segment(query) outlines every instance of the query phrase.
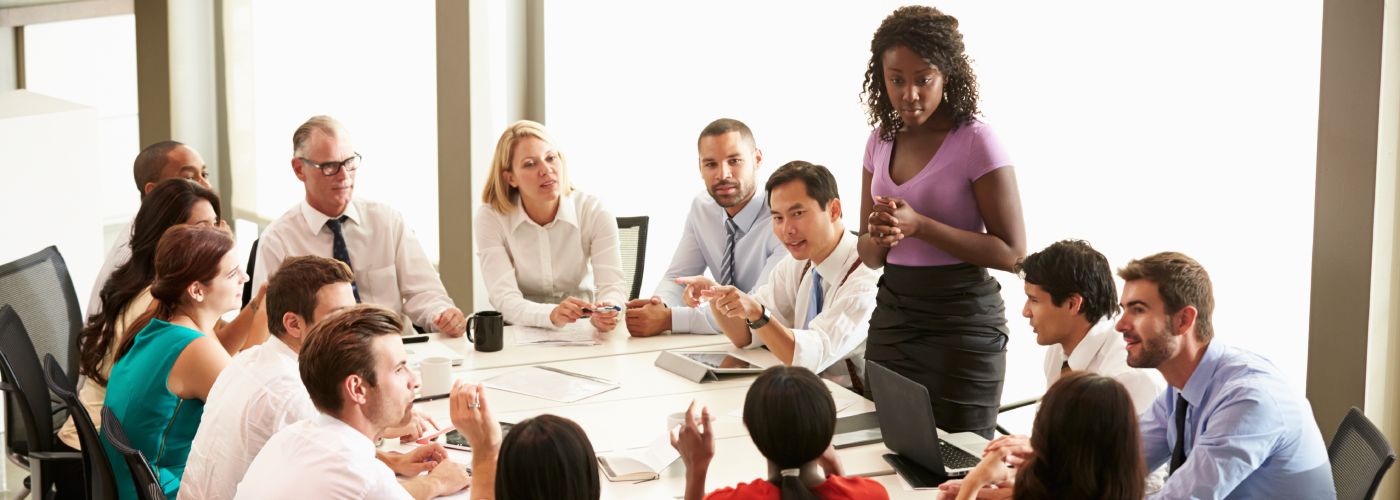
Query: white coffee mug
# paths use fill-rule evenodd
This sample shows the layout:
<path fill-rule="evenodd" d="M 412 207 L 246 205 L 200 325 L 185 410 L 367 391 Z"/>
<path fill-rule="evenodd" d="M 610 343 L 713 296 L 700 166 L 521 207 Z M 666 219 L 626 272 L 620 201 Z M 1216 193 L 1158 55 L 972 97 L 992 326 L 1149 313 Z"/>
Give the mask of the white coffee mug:
<path fill-rule="evenodd" d="M 667 428 L 668 432 L 678 432 L 677 429 L 684 425 L 686 412 L 680 412 L 672 413 L 667 416 Z"/>
<path fill-rule="evenodd" d="M 421 362 L 421 381 L 420 394 L 425 397 L 446 394 L 450 392 L 454 381 L 451 372 L 451 359 L 444 357 L 428 357 Z"/>

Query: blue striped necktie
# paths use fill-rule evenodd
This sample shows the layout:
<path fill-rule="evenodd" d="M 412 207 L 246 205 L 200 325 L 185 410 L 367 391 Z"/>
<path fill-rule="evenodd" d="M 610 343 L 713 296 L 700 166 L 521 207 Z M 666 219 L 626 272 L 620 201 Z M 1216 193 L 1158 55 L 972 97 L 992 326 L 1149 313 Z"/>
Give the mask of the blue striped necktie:
<path fill-rule="evenodd" d="M 731 218 L 725 219 L 725 226 L 727 234 L 727 240 L 724 254 L 721 265 L 721 270 L 719 278 L 721 285 L 735 285 L 734 253 L 738 228 L 737 224 Z"/>
<path fill-rule="evenodd" d="M 822 289 L 822 278 L 814 267 L 812 271 L 811 301 L 807 310 L 806 319 L 804 323 L 804 328 L 811 329 L 810 324 L 815 317 L 820 314 L 823 308 L 823 303 L 824 297 Z"/>
<path fill-rule="evenodd" d="M 348 220 L 348 216 L 343 215 L 338 218 L 326 220 L 326 225 L 333 233 L 333 250 L 332 254 L 333 258 L 342 262 L 348 267 L 353 268 L 349 254 L 347 245 L 343 235 L 342 228 L 344 222 Z M 360 303 L 361 300 L 356 281 L 351 281 L 352 290 L 356 303 Z"/>

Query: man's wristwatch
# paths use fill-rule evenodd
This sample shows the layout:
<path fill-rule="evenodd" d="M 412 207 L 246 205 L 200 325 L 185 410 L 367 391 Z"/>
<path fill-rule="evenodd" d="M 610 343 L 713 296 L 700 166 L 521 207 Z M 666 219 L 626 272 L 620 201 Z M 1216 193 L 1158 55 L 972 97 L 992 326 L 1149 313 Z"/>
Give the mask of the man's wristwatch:
<path fill-rule="evenodd" d="M 755 321 L 749 321 L 745 319 L 747 325 L 749 329 L 754 330 L 761 328 L 769 323 L 770 319 L 770 316 L 766 309 L 766 306 L 761 305 L 762 311 L 760 318 Z"/>

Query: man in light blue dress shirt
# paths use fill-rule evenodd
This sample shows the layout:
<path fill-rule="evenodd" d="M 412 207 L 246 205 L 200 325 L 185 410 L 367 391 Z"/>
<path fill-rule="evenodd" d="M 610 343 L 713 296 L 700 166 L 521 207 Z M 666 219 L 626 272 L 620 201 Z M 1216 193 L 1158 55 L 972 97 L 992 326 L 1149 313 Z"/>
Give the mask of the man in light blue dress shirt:
<path fill-rule="evenodd" d="M 707 269 L 716 282 L 750 292 L 765 282 L 773 266 L 787 253 L 773 233 L 766 193 L 756 184 L 755 175 L 762 163 L 762 152 L 757 148 L 751 130 L 740 121 L 724 118 L 711 122 L 701 133 L 698 142 L 700 173 L 708 191 L 696 196 L 692 203 L 681 238 L 670 265 L 651 298 L 628 302 L 625 321 L 632 336 L 649 336 L 669 332 L 717 334 L 720 330 L 706 307 L 694 308 L 686 307 L 682 298 L 683 286 L 675 282 L 676 278 L 703 274 Z"/>
<path fill-rule="evenodd" d="M 1117 273 L 1125 282 L 1122 304 L 1124 312 L 1117 325 L 1127 344 L 1128 365 L 1137 368 L 1157 368 L 1170 386 L 1139 419 L 1148 471 L 1168 463 L 1170 474 L 1162 489 L 1150 499 L 1332 499 L 1336 497 L 1327 451 L 1307 399 L 1286 382 L 1279 368 L 1261 356 L 1212 341 L 1211 315 L 1214 304 L 1209 276 L 1196 260 L 1178 253 L 1164 252 L 1131 262 Z"/>

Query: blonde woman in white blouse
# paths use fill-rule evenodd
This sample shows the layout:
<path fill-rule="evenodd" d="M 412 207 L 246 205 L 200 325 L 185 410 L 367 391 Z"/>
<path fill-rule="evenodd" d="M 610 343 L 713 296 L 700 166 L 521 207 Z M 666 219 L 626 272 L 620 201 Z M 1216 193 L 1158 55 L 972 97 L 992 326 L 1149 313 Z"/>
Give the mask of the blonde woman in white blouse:
<path fill-rule="evenodd" d="M 597 310 L 606 306 L 621 306 L 627 298 L 622 270 L 616 221 L 597 197 L 575 190 L 569 180 L 565 161 L 541 123 L 524 120 L 511 124 L 500 137 L 482 197 L 483 205 L 476 215 L 474 227 L 480 267 L 492 305 L 511 323 L 530 326 L 560 328 L 586 317 L 599 331 L 611 331 L 618 324 L 619 312 Z"/>

